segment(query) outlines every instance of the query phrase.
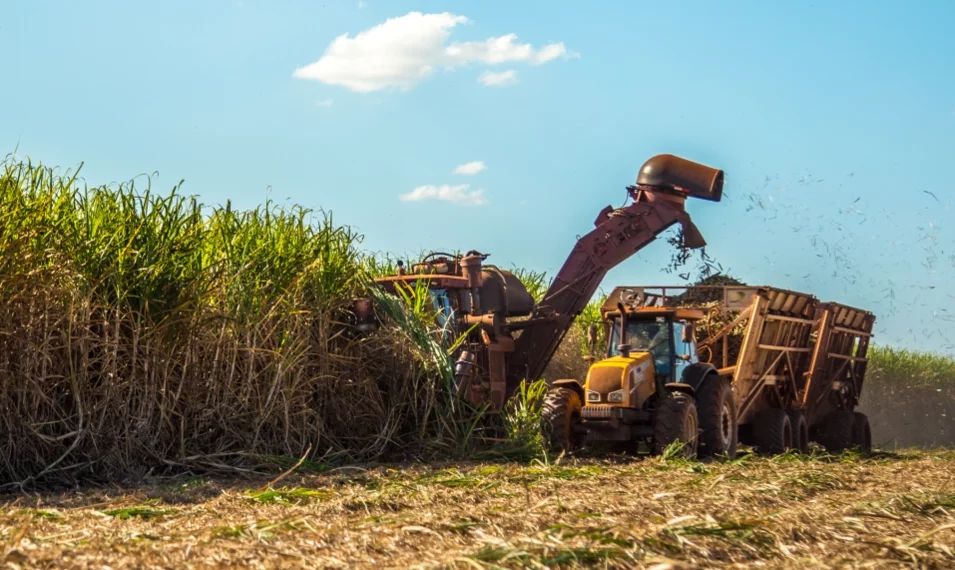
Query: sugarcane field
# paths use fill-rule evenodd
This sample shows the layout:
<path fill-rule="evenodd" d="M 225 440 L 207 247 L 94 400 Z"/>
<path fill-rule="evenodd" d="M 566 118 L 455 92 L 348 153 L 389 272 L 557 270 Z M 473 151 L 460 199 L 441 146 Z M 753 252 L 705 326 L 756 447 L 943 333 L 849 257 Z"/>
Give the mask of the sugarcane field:
<path fill-rule="evenodd" d="M 0 566 L 11 569 L 400 568 L 431 569 L 578 568 L 733 569 L 955 568 L 955 238 L 948 164 L 955 153 L 955 36 L 947 32 L 955 4 L 769 4 L 754 2 L 469 4 L 356 2 L 71 3 L 57 0 L 6 6 L 0 12 L 0 46 L 8 56 L 9 88 L 0 90 L 0 508 Z"/>

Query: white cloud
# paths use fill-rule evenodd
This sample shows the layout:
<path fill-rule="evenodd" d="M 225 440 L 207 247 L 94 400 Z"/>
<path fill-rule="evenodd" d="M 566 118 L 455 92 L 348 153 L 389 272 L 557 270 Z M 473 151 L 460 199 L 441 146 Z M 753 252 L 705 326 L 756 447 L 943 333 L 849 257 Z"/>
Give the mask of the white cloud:
<path fill-rule="evenodd" d="M 315 102 L 315 105 L 319 107 L 330 107 L 334 104 L 334 100 L 329 98 L 330 99 L 319 100 Z"/>
<path fill-rule="evenodd" d="M 514 33 L 503 36 L 490 38 L 482 42 L 475 41 L 460 43 L 453 43 L 446 48 L 446 53 L 451 57 L 462 62 L 475 61 L 480 61 L 490 64 L 496 64 L 510 62 L 523 62 L 537 65 L 545 63 L 561 56 L 566 55 L 567 51 L 563 43 L 549 44 L 537 51 L 529 44 L 515 44 L 517 37 Z"/>
<path fill-rule="evenodd" d="M 479 76 L 478 81 L 485 86 L 504 86 L 516 83 L 517 79 L 517 71 L 513 70 L 507 70 L 500 72 L 495 72 L 485 71 Z"/>
<path fill-rule="evenodd" d="M 385 89 L 408 90 L 433 74 L 436 69 L 449 69 L 475 62 L 491 65 L 512 62 L 539 65 L 561 57 L 575 57 L 562 43 L 547 44 L 538 49 L 527 43 L 517 43 L 517 36 L 512 34 L 475 41 L 446 43 L 453 27 L 470 22 L 467 17 L 447 13 L 433 14 L 412 13 L 389 19 L 350 38 L 347 33 L 335 38 L 318 61 L 296 69 L 293 76 L 341 86 L 357 92 L 369 92 Z"/>
<path fill-rule="evenodd" d="M 480 206 L 488 203 L 484 195 L 483 189 L 478 189 L 473 191 L 469 191 L 469 185 L 442 185 L 438 186 L 434 185 L 424 185 L 414 188 L 411 192 L 399 196 L 401 201 L 420 201 L 431 200 L 446 201 L 465 206 Z"/>
<path fill-rule="evenodd" d="M 357 5 L 359 9 L 364 9 L 366 6 L 367 8 L 367 3 L 362 0 L 359 0 L 357 4 Z"/>
<path fill-rule="evenodd" d="M 482 161 L 473 161 L 457 166 L 452 172 L 452 174 L 474 175 L 486 169 L 486 164 Z"/>

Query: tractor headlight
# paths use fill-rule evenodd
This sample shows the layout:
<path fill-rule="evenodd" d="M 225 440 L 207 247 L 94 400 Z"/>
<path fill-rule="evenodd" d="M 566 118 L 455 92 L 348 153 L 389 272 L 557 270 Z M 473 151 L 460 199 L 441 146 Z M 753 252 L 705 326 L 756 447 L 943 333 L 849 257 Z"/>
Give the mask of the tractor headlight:
<path fill-rule="evenodd" d="M 617 390 L 609 393 L 608 398 L 609 402 L 614 403 L 623 403 L 626 398 L 626 391 L 621 389 L 622 390 Z"/>
<path fill-rule="evenodd" d="M 587 402 L 601 402 L 601 395 L 599 392 L 591 390 L 587 390 L 586 397 Z"/>

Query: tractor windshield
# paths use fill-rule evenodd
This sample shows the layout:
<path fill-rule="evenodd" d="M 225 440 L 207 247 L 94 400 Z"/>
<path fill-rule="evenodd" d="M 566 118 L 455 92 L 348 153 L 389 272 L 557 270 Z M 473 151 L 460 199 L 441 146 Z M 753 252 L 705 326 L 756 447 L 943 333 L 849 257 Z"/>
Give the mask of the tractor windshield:
<path fill-rule="evenodd" d="M 656 320 L 629 320 L 627 327 L 627 341 L 631 346 L 631 350 L 642 352 L 651 352 L 655 362 L 655 367 L 658 373 L 665 374 L 669 372 L 670 364 L 670 347 L 669 336 L 670 324 L 662 317 Z M 615 322 L 611 330 L 610 349 L 609 356 L 620 355 L 617 347 L 620 343 L 619 332 L 619 325 Z"/>

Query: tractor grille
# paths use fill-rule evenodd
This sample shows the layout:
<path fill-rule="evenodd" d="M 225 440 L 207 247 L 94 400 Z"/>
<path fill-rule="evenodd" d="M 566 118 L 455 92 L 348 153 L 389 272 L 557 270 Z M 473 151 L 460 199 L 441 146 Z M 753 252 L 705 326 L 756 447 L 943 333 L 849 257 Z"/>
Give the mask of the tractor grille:
<path fill-rule="evenodd" d="M 610 366 L 602 367 L 599 366 L 591 368 L 588 379 L 588 389 L 604 394 L 621 389 L 623 376 L 625 369 L 614 366 Z"/>
<path fill-rule="evenodd" d="M 587 405 L 582 408 L 581 417 L 589 419 L 608 419 L 612 417 L 614 410 L 618 409 L 613 406 L 603 405 Z"/>

